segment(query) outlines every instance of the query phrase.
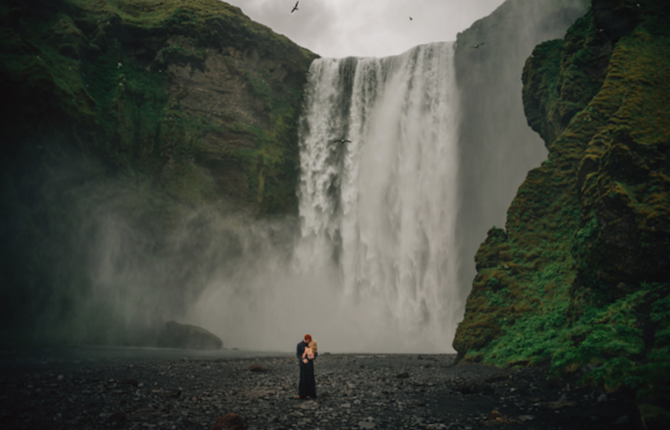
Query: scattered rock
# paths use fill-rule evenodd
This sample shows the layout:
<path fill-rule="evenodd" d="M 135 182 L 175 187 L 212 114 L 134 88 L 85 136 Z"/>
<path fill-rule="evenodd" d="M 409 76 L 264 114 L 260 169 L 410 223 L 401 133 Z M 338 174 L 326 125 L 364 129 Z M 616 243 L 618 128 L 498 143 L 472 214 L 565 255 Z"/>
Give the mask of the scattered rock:
<path fill-rule="evenodd" d="M 530 385 L 531 384 L 527 381 L 523 380 L 514 380 L 510 385 L 510 392 L 513 392 L 523 390 L 529 387 Z"/>
<path fill-rule="evenodd" d="M 454 386 L 454 390 L 463 394 L 476 394 L 480 392 L 482 388 L 478 385 L 474 383 L 468 382 L 462 382 L 460 383 L 459 383 Z"/>
<path fill-rule="evenodd" d="M 490 426 L 491 425 L 514 424 L 520 423 L 520 421 L 511 419 L 497 410 L 492 410 L 488 415 L 486 424 Z"/>
<path fill-rule="evenodd" d="M 552 410 L 556 410 L 568 407 L 573 407 L 577 405 L 577 403 L 573 401 L 568 401 L 563 399 L 553 402 L 546 402 L 541 404 L 541 408 Z"/>
<path fill-rule="evenodd" d="M 315 409 L 319 407 L 319 405 L 317 402 L 313 401 L 305 401 L 296 406 L 295 407 L 295 408 L 304 409 Z"/>
<path fill-rule="evenodd" d="M 488 414 L 487 419 L 492 421 L 500 418 L 504 416 L 497 410 L 493 410 Z"/>
<path fill-rule="evenodd" d="M 494 383 L 506 380 L 510 379 L 509 378 L 509 377 L 505 375 L 496 375 L 489 377 L 484 380 L 487 383 Z"/>
<path fill-rule="evenodd" d="M 568 400 L 585 399 L 574 412 L 560 414 L 564 430 L 586 418 L 591 430 L 608 430 L 630 426 L 633 419 L 627 424 L 612 424 L 634 400 L 620 393 L 608 396 L 608 401 L 599 403 L 591 388 L 573 388 L 568 399 L 563 388 L 548 388 L 545 370 L 526 369 L 512 378 L 496 379 L 503 371 L 486 366 L 468 365 L 446 368 L 453 360 L 449 357 L 423 355 L 423 360 L 417 361 L 416 354 L 369 359 L 364 371 L 351 364 L 351 356 L 321 361 L 316 376 L 318 399 L 295 401 L 298 371 L 293 356 L 217 359 L 162 359 L 139 364 L 134 360 L 110 358 L 90 366 L 77 365 L 51 374 L 30 372 L 0 375 L 0 428 L 18 428 L 21 421 L 42 428 L 132 428 L 136 430 L 148 428 L 210 428 L 216 420 L 220 429 L 224 429 L 220 416 L 231 410 L 245 419 L 241 426 L 258 429 L 318 428 L 325 430 L 380 428 L 468 429 L 481 428 L 538 428 L 539 423 L 553 422 L 558 416 L 555 409 L 541 407 L 543 401 L 558 399 L 559 406 L 565 407 L 571 404 Z M 494 394 L 467 398 L 452 388 L 459 384 L 470 387 L 494 387 Z M 530 381 L 528 396 L 509 391 L 523 381 Z M 251 363 L 270 369 L 272 373 L 256 375 L 247 372 Z M 50 415 L 40 418 L 39 408 L 48 404 L 56 405 Z M 422 364 L 434 361 L 441 371 L 425 369 Z M 659 421 L 650 409 L 645 416 L 645 422 Z M 408 381 L 396 378 L 400 371 L 412 376 Z M 127 378 L 138 380 L 138 385 L 126 383 Z M 597 421 L 588 420 L 590 415 L 599 416 Z M 127 363 L 135 363 L 132 371 Z"/>
<path fill-rule="evenodd" d="M 246 428 L 242 419 L 241 416 L 235 413 L 228 413 L 223 416 L 218 418 L 215 423 L 211 426 L 210 430 L 225 430 L 223 429 L 232 430 L 242 430 L 246 429 Z"/>
<path fill-rule="evenodd" d="M 554 376 L 550 376 L 547 380 L 547 384 L 552 388 L 558 388 L 563 386 L 564 382 L 559 378 Z"/>

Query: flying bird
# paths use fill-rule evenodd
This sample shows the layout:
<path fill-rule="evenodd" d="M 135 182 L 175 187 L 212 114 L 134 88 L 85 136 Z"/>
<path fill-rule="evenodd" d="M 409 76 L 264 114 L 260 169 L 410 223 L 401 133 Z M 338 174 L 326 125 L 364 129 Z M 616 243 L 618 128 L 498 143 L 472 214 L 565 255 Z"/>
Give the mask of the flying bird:
<path fill-rule="evenodd" d="M 471 47 L 473 48 L 478 48 L 484 45 L 485 44 L 483 41 L 482 43 L 476 44 Z"/>
<path fill-rule="evenodd" d="M 294 12 L 299 9 L 298 8 L 299 1 L 297 1 L 295 5 L 291 11 L 292 14 Z"/>
<path fill-rule="evenodd" d="M 410 16 L 409 19 L 411 21 L 414 19 Z"/>
<path fill-rule="evenodd" d="M 351 143 L 351 141 L 349 140 L 343 139 L 345 138 L 341 138 L 339 139 L 335 139 L 328 142 L 333 143 L 339 143 L 343 144 L 347 143 Z"/>

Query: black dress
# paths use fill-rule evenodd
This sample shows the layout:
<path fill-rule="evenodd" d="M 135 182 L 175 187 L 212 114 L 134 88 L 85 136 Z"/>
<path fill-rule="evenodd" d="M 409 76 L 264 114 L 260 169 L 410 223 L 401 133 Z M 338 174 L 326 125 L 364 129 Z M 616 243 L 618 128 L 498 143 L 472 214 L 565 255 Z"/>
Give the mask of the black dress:
<path fill-rule="evenodd" d="M 299 392 L 299 396 L 302 398 L 310 397 L 311 398 L 317 398 L 314 370 L 314 360 L 308 360 L 308 364 L 303 362 L 302 353 L 303 355 L 305 349 L 308 345 L 301 341 L 297 346 L 297 356 L 299 360 L 300 369 Z M 315 359 L 317 355 L 315 352 Z"/>

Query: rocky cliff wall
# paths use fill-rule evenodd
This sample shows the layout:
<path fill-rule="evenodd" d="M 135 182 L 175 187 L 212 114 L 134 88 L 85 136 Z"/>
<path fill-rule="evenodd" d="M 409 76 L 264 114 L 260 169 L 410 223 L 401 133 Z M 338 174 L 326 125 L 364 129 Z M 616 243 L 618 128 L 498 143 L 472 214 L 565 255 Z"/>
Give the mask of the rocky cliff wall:
<path fill-rule="evenodd" d="M 479 20 L 457 36 L 455 63 L 460 99 L 458 205 L 457 237 L 461 259 L 458 276 L 459 284 L 462 288 L 464 303 L 475 275 L 474 256 L 481 238 L 492 225 L 504 226 L 505 212 L 527 172 L 546 159 L 547 151 L 540 137 L 526 125 L 521 95 L 522 83 L 520 77 L 526 60 L 535 46 L 542 42 L 565 36 L 567 28 L 588 10 L 588 0 L 574 0 L 557 2 L 553 0 L 508 0 L 488 16 Z"/>
<path fill-rule="evenodd" d="M 116 318 L 129 326 L 162 324 L 160 315 L 183 308 L 200 288 L 192 283 L 199 273 L 210 273 L 239 263 L 249 222 L 289 216 L 293 221 L 268 233 L 274 238 L 290 236 L 297 214 L 296 184 L 298 177 L 297 117 L 308 67 L 316 56 L 249 19 L 238 9 L 217 0 L 53 0 L 0 1 L 0 91 L 3 100 L 0 118 L 1 213 L 2 333 L 25 339 L 22 332 L 59 332 L 50 338 L 104 342 L 127 341 L 108 334 Z M 72 326 L 67 321 L 97 321 L 86 328 Z M 128 302 L 136 302 L 128 313 Z"/>
<path fill-rule="evenodd" d="M 612 2 L 593 0 L 591 10 L 571 27 L 564 39 L 541 43 L 527 60 L 523 74 L 523 102 L 529 125 L 542 136 L 550 153 L 548 159 L 527 175 L 508 211 L 505 229 L 492 228 L 476 254 L 477 274 L 466 307 L 466 315 L 457 332 L 454 346 L 463 359 L 501 365 L 550 363 L 555 374 L 612 390 L 635 389 L 639 399 L 638 408 L 645 429 L 668 423 L 668 384 L 670 380 L 670 278 L 668 268 L 670 237 L 670 117 L 667 107 L 670 100 L 670 30 L 666 24 L 670 14 L 670 4 L 660 0 Z"/>
<path fill-rule="evenodd" d="M 296 212 L 295 189 L 284 177 L 293 175 L 297 164 L 295 117 L 308 66 L 315 56 L 246 17 L 238 9 L 216 0 L 182 1 L 38 1 L 21 2 L 8 0 L 3 3 L 2 89 L 7 101 L 2 117 L 3 149 L 13 154 L 26 148 L 46 148 L 46 140 L 98 156 L 114 169 L 133 169 L 158 177 L 161 189 L 194 204 L 210 202 L 223 196 L 254 214 Z"/>

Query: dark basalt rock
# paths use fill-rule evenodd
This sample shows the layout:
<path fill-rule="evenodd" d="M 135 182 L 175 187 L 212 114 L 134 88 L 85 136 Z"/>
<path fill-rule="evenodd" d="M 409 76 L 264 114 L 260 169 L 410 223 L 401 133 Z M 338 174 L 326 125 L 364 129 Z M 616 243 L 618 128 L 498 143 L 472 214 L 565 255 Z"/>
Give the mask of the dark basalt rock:
<path fill-rule="evenodd" d="M 632 2 L 626 2 L 607 0 L 592 0 L 592 7 L 594 15 L 594 21 L 597 27 L 600 29 L 615 43 L 622 37 L 630 34 L 638 23 L 640 15 L 639 13 L 640 1 Z"/>
<path fill-rule="evenodd" d="M 260 365 L 256 364 L 253 364 L 249 366 L 249 371 L 254 372 L 266 372 L 267 370 L 266 368 Z"/>
<path fill-rule="evenodd" d="M 167 321 L 160 334 L 157 342 L 159 347 L 170 348 L 199 349 L 219 349 L 223 347 L 223 343 L 220 338 L 203 328 L 197 326 L 182 324 L 172 321 Z"/>
<path fill-rule="evenodd" d="M 235 413 L 228 413 L 221 417 L 219 417 L 209 430 L 222 430 L 226 429 L 231 430 L 242 430 L 246 429 L 246 427 L 241 416 Z"/>

